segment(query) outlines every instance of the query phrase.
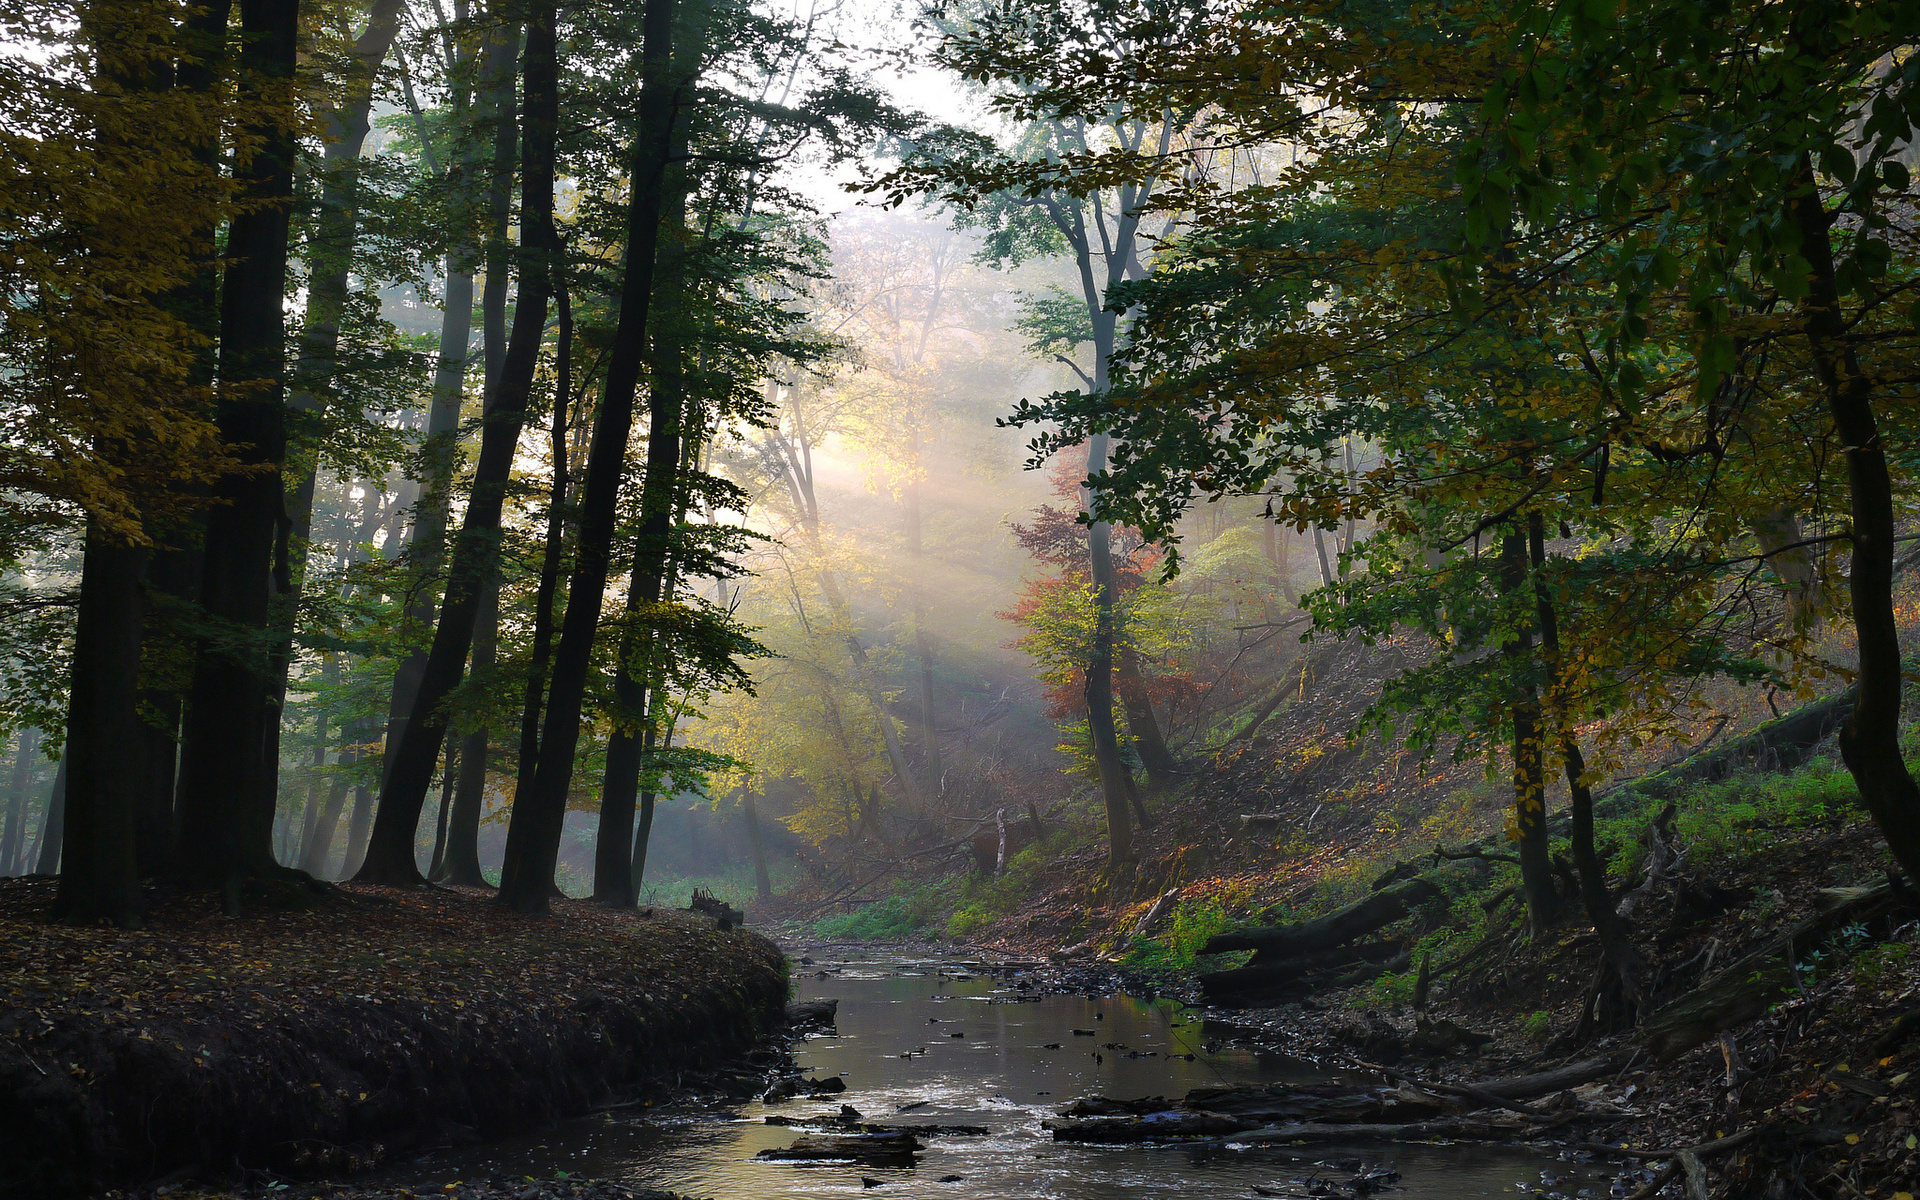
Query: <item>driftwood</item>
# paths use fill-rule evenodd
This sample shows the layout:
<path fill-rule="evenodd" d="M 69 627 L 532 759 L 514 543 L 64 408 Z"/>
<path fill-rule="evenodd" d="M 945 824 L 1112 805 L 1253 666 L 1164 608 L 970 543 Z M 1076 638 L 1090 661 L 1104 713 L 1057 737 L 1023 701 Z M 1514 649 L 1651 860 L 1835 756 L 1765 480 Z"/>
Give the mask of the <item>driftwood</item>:
<path fill-rule="evenodd" d="M 728 927 L 743 925 L 745 916 L 743 911 L 735 908 L 711 894 L 696 887 L 693 892 L 688 911 L 700 912 L 716 918 Z"/>
<path fill-rule="evenodd" d="M 1201 949 L 1202 954 L 1252 949 L 1278 960 L 1336 948 L 1405 917 L 1414 906 L 1445 894 L 1439 882 L 1431 876 L 1423 876 L 1389 887 L 1323 917 L 1291 925 L 1249 929 L 1215 935 Z"/>
<path fill-rule="evenodd" d="M 1798 982 L 1797 962 L 1824 942 L 1834 931 L 1853 923 L 1873 920 L 1897 908 L 1903 899 L 1888 885 L 1865 892 L 1804 920 L 1753 953 L 1724 968 L 1709 981 L 1650 1016 L 1639 1033 L 1642 1044 L 1659 1061 L 1669 1061 L 1714 1038 L 1723 1031 L 1760 1016 Z"/>

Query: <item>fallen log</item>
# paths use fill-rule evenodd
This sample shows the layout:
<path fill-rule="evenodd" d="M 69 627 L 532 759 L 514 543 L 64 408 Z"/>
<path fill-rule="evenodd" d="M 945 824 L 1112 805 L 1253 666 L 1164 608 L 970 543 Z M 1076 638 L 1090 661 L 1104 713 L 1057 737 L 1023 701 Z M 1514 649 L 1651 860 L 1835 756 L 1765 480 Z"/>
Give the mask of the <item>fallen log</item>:
<path fill-rule="evenodd" d="M 1758 766 L 1787 771 L 1806 761 L 1820 743 L 1837 731 L 1853 711 L 1855 692 L 1850 688 L 1828 698 L 1808 704 L 1713 749 L 1693 755 L 1672 767 L 1625 783 L 1618 789 L 1609 789 L 1609 797 L 1627 791 L 1656 799 L 1674 799 L 1700 784 L 1722 781 L 1738 771 Z"/>
<path fill-rule="evenodd" d="M 1478 1090 L 1508 1100 L 1526 1100 L 1579 1086 L 1617 1073 L 1626 1067 L 1631 1060 L 1624 1055 L 1572 1063 L 1549 1071 L 1482 1082 L 1475 1085 Z"/>
<path fill-rule="evenodd" d="M 798 1029 L 820 1028 L 831 1029 L 835 1027 L 838 999 L 834 998 L 789 1002 L 785 1008 L 785 1018 L 789 1026 Z"/>
<path fill-rule="evenodd" d="M 1407 916 L 1412 907 L 1445 895 L 1439 880 L 1430 875 L 1411 879 L 1375 893 L 1323 917 L 1291 925 L 1247 929 L 1215 935 L 1202 946 L 1201 953 L 1220 953 L 1250 949 L 1280 960 L 1337 948 Z"/>
<path fill-rule="evenodd" d="M 1260 951 L 1248 966 L 1232 970 L 1203 973 L 1197 978 L 1207 1003 L 1236 1006 L 1235 1002 L 1277 997 L 1297 987 L 1311 972 L 1352 967 L 1360 964 L 1390 961 L 1405 951 L 1399 942 L 1379 941 L 1317 952 L 1274 961 L 1261 962 L 1268 952 Z"/>
<path fill-rule="evenodd" d="M 1873 920 L 1894 910 L 1905 900 L 1889 886 L 1881 886 L 1807 918 L 1761 948 L 1723 969 L 1709 981 L 1659 1010 L 1646 1020 L 1640 1034 L 1641 1043 L 1658 1061 L 1669 1061 L 1731 1029 L 1763 1014 L 1798 982 L 1798 962 L 1837 930 L 1851 924 Z"/>
<path fill-rule="evenodd" d="M 914 1154 L 925 1148 L 910 1131 L 880 1134 L 803 1135 L 786 1148 L 772 1148 L 760 1151 L 755 1158 L 777 1161 L 856 1161 L 873 1165 L 914 1165 Z"/>

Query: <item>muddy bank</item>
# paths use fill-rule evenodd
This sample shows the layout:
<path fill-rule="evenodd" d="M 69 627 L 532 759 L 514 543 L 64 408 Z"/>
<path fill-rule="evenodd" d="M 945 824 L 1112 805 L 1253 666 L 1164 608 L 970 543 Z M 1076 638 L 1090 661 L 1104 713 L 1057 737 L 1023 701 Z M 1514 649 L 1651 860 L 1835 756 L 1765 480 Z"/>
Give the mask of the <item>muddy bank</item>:
<path fill-rule="evenodd" d="M 477 891 L 402 892 L 351 886 L 315 910 L 222 917 L 209 897 L 154 895 L 144 930 L 58 928 L 40 923 L 52 884 L 0 880 L 0 1163 L 0 1193 L 25 1196 L 70 1195 L 177 1175 L 226 1180 L 245 1167 L 312 1175 L 370 1166 L 396 1151 L 499 1136 L 585 1111 L 619 1093 L 745 1052 L 779 1019 L 788 988 L 784 962 L 773 942 L 702 916 L 659 909 L 619 914 L 582 902 L 557 902 L 554 917 L 535 921 L 502 912 Z"/>

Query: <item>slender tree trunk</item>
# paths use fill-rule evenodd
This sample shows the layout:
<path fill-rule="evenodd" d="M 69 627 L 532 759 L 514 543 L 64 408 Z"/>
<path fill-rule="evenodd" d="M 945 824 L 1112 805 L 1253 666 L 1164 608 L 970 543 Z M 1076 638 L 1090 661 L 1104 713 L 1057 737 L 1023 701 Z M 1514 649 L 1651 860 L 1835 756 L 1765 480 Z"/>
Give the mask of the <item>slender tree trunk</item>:
<path fill-rule="evenodd" d="M 1313 539 L 1322 585 L 1327 586 L 1333 582 L 1334 572 L 1329 557 L 1325 541 L 1324 531 L 1316 525 L 1313 530 Z"/>
<path fill-rule="evenodd" d="M 0 875 L 9 876 L 21 873 L 24 863 L 24 828 L 26 817 L 26 794 L 31 773 L 32 757 L 38 747 L 41 737 L 39 729 L 26 727 L 21 729 L 18 737 L 9 792 L 4 835 L 0 839 Z"/>
<path fill-rule="evenodd" d="M 484 597 L 497 585 L 498 533 L 517 442 L 529 401 L 545 325 L 552 270 L 554 166 L 557 93 L 551 8 L 544 8 L 530 23 L 526 61 L 526 129 L 522 144 L 521 244 L 517 302 L 508 347 L 487 400 L 486 424 L 467 509 L 455 547 L 432 646 L 409 719 L 390 760 L 367 858 L 356 879 L 412 887 L 422 881 L 414 859 L 414 837 L 448 722 L 442 705 L 460 679 Z M 458 868 L 458 846 L 450 857 Z"/>
<path fill-rule="evenodd" d="M 326 798 L 313 832 L 306 843 L 300 865 L 301 869 L 316 878 L 325 878 L 338 828 L 339 819 L 345 804 L 349 783 L 343 775 L 337 777 L 328 785 Z M 344 767 L 350 758 L 343 754 L 339 767 Z"/>
<path fill-rule="evenodd" d="M 449 822 L 457 775 L 457 735 L 450 733 L 445 748 L 442 769 L 442 788 L 436 822 L 436 835 L 427 876 L 430 880 L 439 878 L 443 872 Z"/>
<path fill-rule="evenodd" d="M 928 610 L 923 585 L 926 560 L 923 542 L 921 481 L 916 477 L 907 485 L 906 494 L 908 552 L 911 565 L 911 593 L 914 621 L 914 631 L 921 683 L 921 739 L 927 789 L 937 796 L 942 790 L 942 768 L 938 742 L 933 664 L 934 654 L 930 638 Z M 916 463 L 920 457 L 920 440 L 916 429 L 913 439 L 913 453 Z"/>
<path fill-rule="evenodd" d="M 1091 579 L 1095 588 L 1096 620 L 1094 636 L 1085 675 L 1084 691 L 1091 735 L 1107 816 L 1111 864 L 1117 867 L 1131 859 L 1132 831 L 1128 792 L 1131 776 L 1121 756 L 1113 716 L 1114 601 L 1115 577 L 1110 548 L 1110 526 L 1103 521 L 1089 525 L 1088 540 Z M 1109 437 L 1103 433 L 1089 439 L 1087 473 L 1090 478 L 1104 469 Z"/>
<path fill-rule="evenodd" d="M 1811 268 L 1808 295 L 1800 302 L 1799 314 L 1817 374 L 1845 456 L 1852 505 L 1850 596 L 1859 649 L 1855 707 L 1838 735 L 1842 756 L 1854 778 L 1863 803 L 1880 828 L 1894 858 L 1910 880 L 1920 881 L 1920 794 L 1902 756 L 1899 743 L 1903 689 L 1901 649 L 1893 606 L 1894 500 L 1885 447 L 1873 408 L 1874 384 L 1862 368 L 1851 343 L 1835 277 L 1830 232 L 1833 219 L 1825 211 L 1808 166 L 1799 189 L 1787 204 L 1802 237 L 1800 251 Z"/>
<path fill-rule="evenodd" d="M 1509 660 L 1515 692 L 1511 708 L 1514 799 L 1513 836 L 1518 845 L 1525 900 L 1534 934 L 1539 936 L 1556 921 L 1559 905 L 1552 869 L 1546 819 L 1544 757 L 1540 704 L 1534 684 L 1523 681 L 1533 669 L 1533 635 L 1523 628 L 1502 647 Z M 1524 533 L 1517 530 L 1503 539 L 1501 561 L 1502 590 L 1511 597 L 1527 586 L 1528 551 Z"/>
<path fill-rule="evenodd" d="M 556 274 L 556 303 L 559 324 L 556 351 L 556 380 L 549 439 L 552 470 L 540 576 L 535 598 L 529 667 L 523 697 L 515 796 L 527 794 L 532 787 L 539 755 L 540 721 L 554 630 L 554 611 L 565 542 L 569 473 L 567 426 L 572 375 L 572 312 L 564 265 Z M 596 864 L 596 898 L 601 875 Z"/>
<path fill-rule="evenodd" d="M 478 857 L 479 826 L 484 813 L 490 738 L 490 730 L 483 726 L 461 737 L 455 796 L 449 823 L 448 845 L 441 882 L 462 886 L 489 887 Z M 488 586 L 474 624 L 472 675 L 478 678 L 491 673 L 496 663 L 499 591 L 497 581 Z"/>
<path fill-rule="evenodd" d="M 771 899 L 773 894 L 756 803 L 750 785 L 743 785 L 742 810 L 755 872 L 757 898 L 763 902 Z"/>
<path fill-rule="evenodd" d="M 408 545 L 412 576 L 423 582 L 436 576 L 445 565 L 447 528 L 471 331 L 474 283 L 469 249 L 447 255 L 448 282 L 438 348 L 438 361 L 424 449 L 427 473 Z M 482 64 L 481 112 L 495 126 L 486 200 L 488 216 L 487 273 L 482 303 L 486 393 L 490 396 L 505 356 L 507 337 L 505 316 L 512 245 L 508 241 L 515 157 L 518 146 L 515 57 L 519 46 L 519 27 L 509 21 L 491 33 Z M 384 782 L 416 702 L 431 652 L 420 646 L 408 652 L 396 668 L 389 704 L 382 776 Z M 408 626 L 425 630 L 434 617 L 432 589 L 417 584 L 407 615 Z M 451 173 L 463 184 L 473 166 L 463 154 Z M 496 18 L 506 10 L 496 3 Z"/>
<path fill-rule="evenodd" d="M 1582 903 L 1617 983 L 1620 996 L 1635 1011 L 1642 1001 L 1639 976 L 1644 963 L 1617 911 L 1595 843 L 1593 800 L 1565 691 L 1567 684 L 1556 610 L 1541 574 L 1546 562 L 1543 517 L 1534 511 L 1528 519 L 1529 550 L 1534 573 L 1534 589 L 1543 656 L 1548 667 L 1548 701 L 1545 714 L 1570 787 L 1571 850 L 1578 878 Z"/>
<path fill-rule="evenodd" d="M 220 349 L 221 396 L 216 415 L 222 437 L 248 470 L 223 477 L 215 487 L 216 504 L 208 513 L 200 602 L 207 617 L 233 633 L 202 645 L 195 668 L 182 746 L 179 869 L 189 880 L 226 889 L 229 909 L 238 903 L 234 887 L 242 874 L 276 870 L 271 843 L 276 765 L 265 762 L 270 723 L 278 721 L 267 640 L 275 583 L 283 590 L 289 582 L 283 573 L 275 580 L 276 548 L 286 518 L 281 473 L 287 445 L 282 372 L 285 347 L 284 305 L 294 144 L 291 84 L 298 50 L 298 0 L 240 0 L 242 91 L 263 115 L 254 150 L 237 173 L 250 204 L 231 222 L 226 245 L 228 258 L 221 298 Z"/>
<path fill-rule="evenodd" d="M 646 336 L 661 213 L 663 179 L 672 133 L 677 90 L 669 68 L 674 18 L 674 0 L 647 0 L 643 20 L 645 40 L 639 128 L 632 160 L 626 267 L 621 294 L 621 309 L 600 410 L 594 426 L 580 506 L 578 541 L 565 614 L 555 654 L 535 780 L 529 794 L 516 797 L 502 870 L 500 899 L 518 912 L 547 912 L 579 735 L 584 694 L 608 571 L 618 496 Z M 534 110 L 534 63 L 552 54 L 553 11 L 549 4 L 529 23 L 528 112 Z M 655 427 L 649 442 L 661 440 L 664 427 Z M 536 35 L 544 49 L 533 49 Z"/>
<path fill-rule="evenodd" d="M 687 212 L 690 178 L 684 164 L 688 146 L 687 121 L 674 122 L 662 170 L 659 226 L 665 237 L 657 244 L 653 300 L 647 323 L 650 374 L 648 446 L 634 558 L 628 582 L 626 612 L 632 620 L 671 595 L 667 581 L 686 430 L 686 358 L 693 333 L 686 308 Z M 595 852 L 594 899 L 616 907 L 634 906 L 651 818 L 644 814 L 636 830 L 634 812 L 640 774 L 658 734 L 649 718 L 660 638 L 655 632 L 631 627 L 623 636 L 612 685 L 622 712 L 608 743 Z M 702 37 L 686 38 L 678 49 L 673 75 L 678 80 L 687 61 L 697 63 Z"/>
<path fill-rule="evenodd" d="M 1135 652 L 1130 646 L 1121 646 L 1118 651 L 1116 664 L 1119 689 L 1127 719 L 1129 731 L 1147 774 L 1149 787 L 1157 792 L 1171 788 L 1175 781 L 1173 759 L 1158 723 Z"/>
<path fill-rule="evenodd" d="M 35 873 L 51 877 L 60 867 L 65 820 L 68 767 L 72 753 L 67 749 L 61 758 L 49 796 L 46 813 L 42 823 L 36 858 Z"/>

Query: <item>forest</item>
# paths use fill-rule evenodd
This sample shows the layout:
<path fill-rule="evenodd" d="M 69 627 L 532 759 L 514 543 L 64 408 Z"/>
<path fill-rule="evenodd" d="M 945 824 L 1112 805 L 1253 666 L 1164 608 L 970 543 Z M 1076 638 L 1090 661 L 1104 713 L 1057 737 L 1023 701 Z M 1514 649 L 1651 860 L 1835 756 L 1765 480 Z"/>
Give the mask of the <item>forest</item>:
<path fill-rule="evenodd" d="M 1883 0 L 1302 0 L 640 0 L 0 0 L 0 984 L 0 1196 L 94 1195 L 110 1188 L 402 1187 L 338 1182 L 406 1154 L 727 1090 L 770 1106 L 807 1095 L 808 1021 L 859 1028 L 864 954 L 905 978 L 1011 981 L 1019 998 L 1174 998 L 1209 1038 L 1315 1063 L 1312 1084 L 1221 1060 L 1183 1102 L 1119 1098 L 1120 1077 L 1069 1081 L 1021 1133 L 1059 1143 L 1295 1146 L 1480 1141 L 1617 1167 L 1613 1195 L 1913 1197 L 1920 1062 L 1920 705 L 1913 699 L 1920 593 L 1920 9 Z M 791 1157 L 906 1168 L 863 1186 L 915 1186 L 913 1151 L 850 1105 Z M 697 1185 L 734 1200 L 772 1185 L 554 1169 L 553 1197 Z M 1082 1164 L 1047 1188 L 974 1166 L 969 1195 L 1139 1195 Z M 1386 1175 L 1357 1165 L 1350 1184 L 1258 1195 L 1369 1195 Z"/>

